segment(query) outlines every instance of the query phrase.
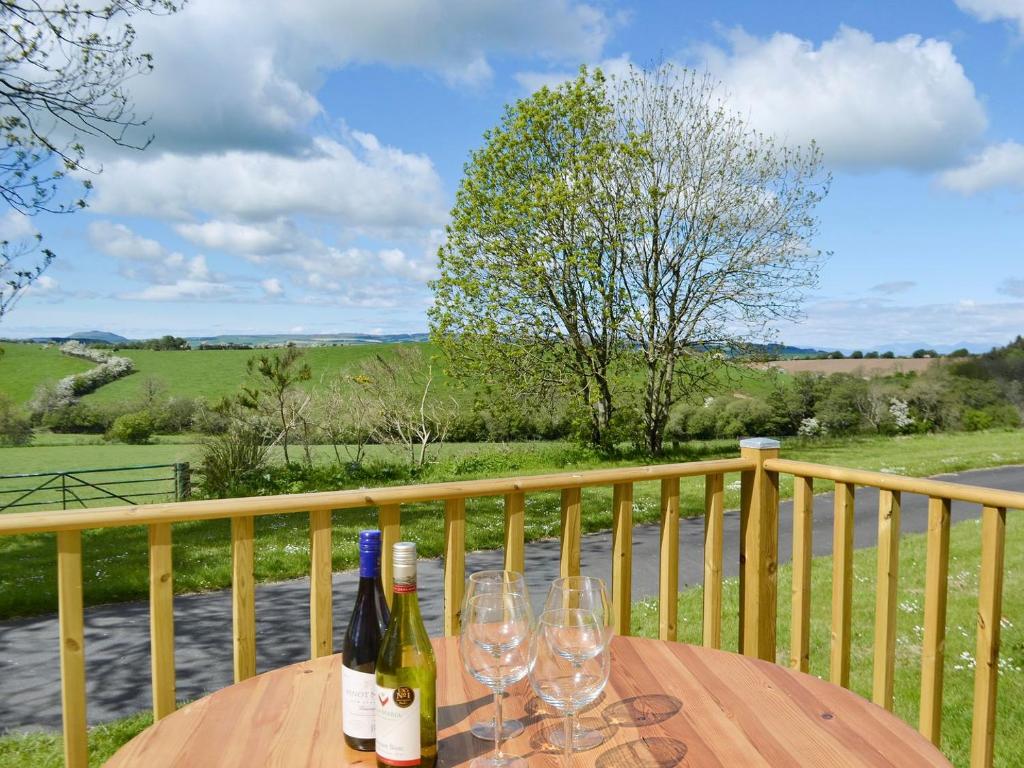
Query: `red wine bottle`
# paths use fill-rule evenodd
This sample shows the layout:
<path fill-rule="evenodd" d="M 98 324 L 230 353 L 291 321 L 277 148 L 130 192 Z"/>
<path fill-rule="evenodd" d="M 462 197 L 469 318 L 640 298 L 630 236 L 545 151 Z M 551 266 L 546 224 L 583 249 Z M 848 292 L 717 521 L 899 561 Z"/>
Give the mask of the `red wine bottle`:
<path fill-rule="evenodd" d="M 377 530 L 366 530 L 359 534 L 360 578 L 355 604 L 344 639 L 342 677 L 343 729 L 345 743 L 356 750 L 373 752 L 375 748 L 376 682 L 375 676 L 376 662 L 382 637 L 390 619 L 380 577 L 381 533 Z"/>

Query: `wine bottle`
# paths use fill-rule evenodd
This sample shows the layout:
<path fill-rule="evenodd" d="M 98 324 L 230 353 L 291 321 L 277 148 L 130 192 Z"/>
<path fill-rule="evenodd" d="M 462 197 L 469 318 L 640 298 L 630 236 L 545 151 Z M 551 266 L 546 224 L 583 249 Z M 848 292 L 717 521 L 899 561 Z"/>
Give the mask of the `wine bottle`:
<path fill-rule="evenodd" d="M 376 692 L 376 662 L 382 638 L 390 619 L 380 579 L 381 532 L 377 530 L 365 530 L 359 534 L 360 580 L 354 607 L 344 639 L 342 669 L 343 733 L 346 744 L 359 751 L 375 751 Z"/>
<path fill-rule="evenodd" d="M 437 757 L 436 709 L 436 663 L 432 647 L 421 617 L 416 590 L 416 545 L 411 542 L 400 542 L 393 545 L 392 567 L 394 585 L 390 621 L 382 641 L 376 667 L 377 700 L 376 705 L 376 759 L 378 768 L 393 766 L 418 766 L 433 768 Z"/>

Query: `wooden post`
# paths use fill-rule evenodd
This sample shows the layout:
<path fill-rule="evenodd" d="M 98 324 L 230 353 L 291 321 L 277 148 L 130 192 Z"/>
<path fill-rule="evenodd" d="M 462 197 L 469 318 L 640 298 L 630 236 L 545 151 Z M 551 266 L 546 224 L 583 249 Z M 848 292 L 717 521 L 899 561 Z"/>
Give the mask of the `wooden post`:
<path fill-rule="evenodd" d="M 830 682 L 849 688 L 851 644 L 853 571 L 853 536 L 855 493 L 853 484 L 836 482 L 834 495 L 832 611 L 832 627 L 830 657 Z"/>
<path fill-rule="evenodd" d="M 659 595 L 659 638 L 665 641 L 675 641 L 677 636 L 679 537 L 679 495 L 680 483 L 678 478 L 666 478 L 661 481 L 660 503 L 661 507 Z"/>
<path fill-rule="evenodd" d="M 504 502 L 505 515 L 504 544 L 505 555 L 504 564 L 504 569 L 524 574 L 525 568 L 525 552 L 524 548 L 525 534 L 524 520 L 525 504 L 525 493 L 518 492 L 505 495 Z"/>
<path fill-rule="evenodd" d="M 234 638 L 233 643 L 234 671 L 235 683 L 256 675 L 255 638 L 254 542 L 254 518 L 250 516 L 231 518 L 232 568 L 232 609 Z"/>
<path fill-rule="evenodd" d="M 446 635 L 457 635 L 460 630 L 460 617 L 465 583 L 465 499 L 450 499 L 445 502 L 444 523 L 444 541 L 445 553 L 444 576 L 444 631 Z"/>
<path fill-rule="evenodd" d="M 981 531 L 982 545 L 977 632 L 976 659 L 970 767 L 975 768 L 992 768 L 993 757 L 1000 634 L 1002 611 L 1003 569 L 1005 539 L 1006 509 L 986 506 L 983 510 Z"/>
<path fill-rule="evenodd" d="M 778 543 L 778 472 L 768 472 L 763 465 L 764 460 L 778 457 L 780 443 L 776 439 L 752 438 L 740 441 L 742 458 L 753 460 L 758 464 L 754 470 L 743 472 L 741 479 L 740 604 L 740 649 L 743 654 L 769 661 L 775 661 L 776 641 Z"/>
<path fill-rule="evenodd" d="M 400 506 L 397 504 L 381 505 L 378 510 L 378 526 L 382 533 L 381 570 L 382 585 L 387 603 L 391 604 L 393 588 L 393 575 L 392 552 L 393 545 L 399 541 L 400 533 Z"/>
<path fill-rule="evenodd" d="M 562 489 L 561 494 L 561 544 L 560 577 L 575 576 L 580 575 L 581 515 L 581 491 L 579 487 Z"/>
<path fill-rule="evenodd" d="M 311 556 L 310 615 L 310 638 L 312 659 L 330 655 L 334 652 L 333 643 L 332 520 L 332 510 L 318 510 L 310 513 L 310 552 Z"/>
<path fill-rule="evenodd" d="M 149 553 L 151 658 L 152 690 L 154 720 L 158 721 L 176 710 L 176 690 L 174 646 L 173 583 L 172 532 L 170 522 L 148 525 Z"/>
<path fill-rule="evenodd" d="M 720 474 L 712 474 L 705 477 L 704 555 L 702 644 L 706 647 L 721 649 L 722 590 L 723 569 L 724 476 Z"/>
<path fill-rule="evenodd" d="M 85 677 L 81 531 L 73 530 L 57 532 L 58 620 L 59 624 L 61 689 L 65 768 L 87 768 L 88 758 Z"/>
<path fill-rule="evenodd" d="M 813 478 L 794 476 L 792 580 L 791 597 L 792 603 L 790 658 L 790 667 L 806 673 L 809 669 L 811 576 L 813 516 Z"/>
<path fill-rule="evenodd" d="M 880 490 L 879 499 L 877 572 L 876 581 L 876 605 L 872 702 L 888 710 L 892 711 L 895 667 L 899 552 L 901 497 L 900 492 Z"/>
<path fill-rule="evenodd" d="M 612 606 L 614 630 L 617 635 L 630 635 L 631 601 L 632 540 L 633 516 L 633 483 L 628 483 L 614 484 L 613 491 L 612 561 Z"/>
<path fill-rule="evenodd" d="M 936 746 L 940 745 L 947 599 L 950 520 L 950 500 L 932 497 L 929 501 L 929 518 L 928 522 L 923 644 L 919 731 Z"/>

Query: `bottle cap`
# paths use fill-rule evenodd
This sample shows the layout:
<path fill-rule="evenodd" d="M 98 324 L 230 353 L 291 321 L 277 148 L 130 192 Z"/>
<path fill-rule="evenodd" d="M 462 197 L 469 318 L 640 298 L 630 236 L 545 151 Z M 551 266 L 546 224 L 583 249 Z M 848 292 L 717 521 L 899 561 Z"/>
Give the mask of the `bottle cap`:
<path fill-rule="evenodd" d="M 361 531 L 359 535 L 359 552 L 372 552 L 376 553 L 380 552 L 381 546 L 381 532 L 375 529 Z"/>
<path fill-rule="evenodd" d="M 398 542 L 393 545 L 392 555 L 393 577 L 397 581 L 415 581 L 416 575 L 416 544 L 413 542 Z"/>

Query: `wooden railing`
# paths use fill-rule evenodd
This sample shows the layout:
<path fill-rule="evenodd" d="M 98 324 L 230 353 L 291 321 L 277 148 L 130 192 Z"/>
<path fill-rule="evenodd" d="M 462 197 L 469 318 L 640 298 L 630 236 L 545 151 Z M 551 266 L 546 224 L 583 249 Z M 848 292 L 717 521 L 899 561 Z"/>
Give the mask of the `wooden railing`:
<path fill-rule="evenodd" d="M 466 498 L 504 496 L 504 567 L 523 571 L 526 493 L 561 492 L 561 574 L 579 574 L 582 521 L 582 488 L 612 486 L 612 601 L 616 631 L 626 635 L 630 631 L 633 509 L 633 487 L 636 482 L 660 481 L 660 583 L 659 634 L 662 640 L 676 640 L 679 548 L 680 478 L 705 477 L 703 645 L 718 648 L 722 643 L 722 568 L 725 473 L 741 473 L 739 651 L 773 662 L 776 657 L 779 473 L 794 475 L 792 667 L 807 671 L 809 655 L 811 531 L 814 477 L 836 481 L 831 678 L 841 686 L 849 684 L 854 485 L 872 486 L 882 490 L 879 518 L 879 570 L 873 699 L 882 706 L 892 707 L 900 492 L 922 493 L 931 497 L 920 731 L 937 744 L 940 724 L 950 501 L 957 500 L 983 504 L 981 584 L 971 766 L 990 766 L 992 761 L 1006 508 L 1024 508 L 1023 494 L 778 459 L 778 442 L 760 439 L 741 442 L 741 457 L 734 459 L 387 488 L 53 512 L 33 512 L 0 516 L 0 535 L 57 533 L 58 598 L 65 763 L 71 768 L 87 765 L 87 745 L 82 583 L 82 530 L 138 525 L 149 527 L 150 601 L 153 711 L 158 720 L 175 710 L 172 523 L 226 518 L 231 520 L 233 652 L 236 682 L 256 674 L 254 562 L 254 517 L 267 514 L 308 513 L 310 538 L 310 655 L 314 658 L 333 653 L 331 589 L 332 511 L 375 506 L 384 546 L 382 577 L 389 594 L 392 578 L 391 545 L 400 538 L 402 504 L 444 501 L 444 631 L 457 633 L 465 574 Z"/>

